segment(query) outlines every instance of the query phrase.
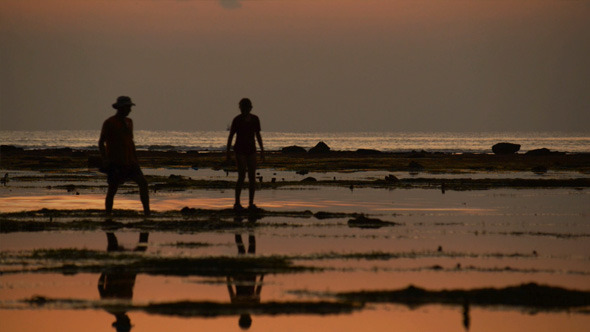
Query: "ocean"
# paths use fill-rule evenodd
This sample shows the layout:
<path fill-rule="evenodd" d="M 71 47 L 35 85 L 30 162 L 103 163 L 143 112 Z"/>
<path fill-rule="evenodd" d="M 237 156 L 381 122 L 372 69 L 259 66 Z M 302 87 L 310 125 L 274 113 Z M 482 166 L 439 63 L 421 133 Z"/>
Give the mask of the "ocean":
<path fill-rule="evenodd" d="M 499 142 L 509 142 L 521 145 L 521 153 L 534 149 L 545 148 L 555 151 L 574 153 L 590 153 L 590 133 L 542 132 L 337 132 L 312 132 L 304 133 L 282 132 L 262 132 L 265 151 L 276 151 L 287 146 L 297 145 L 309 149 L 322 140 L 333 150 L 352 151 L 359 149 L 374 149 L 386 152 L 406 152 L 414 150 L 419 151 L 457 153 L 491 153 L 492 146 Z M 225 149 L 228 131 L 163 131 L 139 130 L 135 132 L 136 147 L 140 150 L 168 150 L 187 151 L 191 150 L 208 151 L 221 151 Z M 97 150 L 98 130 L 56 130 L 54 131 L 0 131 L 0 141 L 2 145 L 10 145 L 27 149 L 66 148 L 81 150 Z"/>

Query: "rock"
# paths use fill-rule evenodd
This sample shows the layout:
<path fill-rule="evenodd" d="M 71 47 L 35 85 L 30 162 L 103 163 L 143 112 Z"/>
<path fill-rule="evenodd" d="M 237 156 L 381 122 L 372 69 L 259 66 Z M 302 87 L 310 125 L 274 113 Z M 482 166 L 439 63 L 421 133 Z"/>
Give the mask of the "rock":
<path fill-rule="evenodd" d="M 313 154 L 319 154 L 326 153 L 330 152 L 330 147 L 326 144 L 323 142 L 318 142 L 315 147 L 311 148 L 308 152 L 308 153 Z"/>
<path fill-rule="evenodd" d="M 428 153 L 424 150 L 419 151 L 413 150 L 409 153 L 409 157 L 412 158 L 421 158 L 425 157 Z"/>
<path fill-rule="evenodd" d="M 303 179 L 302 178 L 301 182 L 317 182 L 317 179 L 313 177 L 307 177 Z"/>
<path fill-rule="evenodd" d="M 297 173 L 295 174 L 304 175 L 305 175 L 309 173 L 309 171 L 307 170 L 300 170 L 295 172 Z"/>
<path fill-rule="evenodd" d="M 0 153 L 20 152 L 24 151 L 24 149 L 22 148 L 10 145 L 1 145 L 0 148 Z"/>
<path fill-rule="evenodd" d="M 351 227 L 370 229 L 375 229 L 380 228 L 386 226 L 394 226 L 398 225 L 397 223 L 384 221 L 374 218 L 369 218 L 363 215 L 360 215 L 355 218 L 348 221 L 348 226 Z"/>
<path fill-rule="evenodd" d="M 357 154 L 366 155 L 370 155 L 381 154 L 382 152 L 378 150 L 372 149 L 357 149 L 356 152 Z"/>
<path fill-rule="evenodd" d="M 290 146 L 281 148 L 281 153 L 290 154 L 303 154 L 307 152 L 304 148 L 299 146 L 293 145 L 294 146 Z"/>
<path fill-rule="evenodd" d="M 521 145 L 512 143 L 502 142 L 503 143 L 498 143 L 494 145 L 493 144 L 492 150 L 495 154 L 500 155 L 504 155 L 513 154 L 520 150 Z"/>
<path fill-rule="evenodd" d="M 191 215 L 196 213 L 198 211 L 194 208 L 190 208 L 186 206 L 180 210 L 180 213 L 183 215 Z"/>
<path fill-rule="evenodd" d="M 314 213 L 314 217 L 320 220 L 326 219 L 330 219 L 343 218 L 347 216 L 347 214 L 345 213 L 325 212 L 319 211 L 321 212 L 318 212 Z"/>
<path fill-rule="evenodd" d="M 531 150 L 526 152 L 525 155 L 530 156 L 546 156 L 552 154 L 552 153 L 549 149 L 545 148 L 540 148 L 542 149 L 537 149 Z"/>
<path fill-rule="evenodd" d="M 385 176 L 385 182 L 390 183 L 394 183 L 399 182 L 399 179 L 395 176 L 392 174 Z"/>

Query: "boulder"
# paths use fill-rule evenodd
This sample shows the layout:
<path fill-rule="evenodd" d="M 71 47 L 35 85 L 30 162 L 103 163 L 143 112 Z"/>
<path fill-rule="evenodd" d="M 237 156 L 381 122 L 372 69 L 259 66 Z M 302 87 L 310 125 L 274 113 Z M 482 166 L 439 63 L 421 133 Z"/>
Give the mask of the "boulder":
<path fill-rule="evenodd" d="M 307 152 L 304 148 L 299 146 L 293 145 L 294 146 L 290 146 L 281 148 L 281 153 L 290 154 L 296 154 L 305 153 Z"/>
<path fill-rule="evenodd" d="M 319 154 L 326 153 L 330 152 L 330 147 L 326 144 L 323 142 L 318 142 L 315 147 L 311 148 L 308 152 L 308 153 L 313 154 Z"/>
<path fill-rule="evenodd" d="M 313 177 L 307 177 L 303 179 L 302 178 L 301 182 L 317 182 L 317 179 Z"/>
<path fill-rule="evenodd" d="M 537 149 L 531 150 L 525 153 L 525 155 L 536 156 L 546 156 L 552 154 L 552 153 L 549 149 L 545 148 L 540 148 L 542 149 Z"/>
<path fill-rule="evenodd" d="M 395 183 L 400 181 L 397 177 L 392 174 L 388 174 L 390 175 L 385 176 L 385 182 L 388 183 Z"/>
<path fill-rule="evenodd" d="M 357 149 L 356 152 L 357 154 L 366 155 L 370 155 L 381 154 L 382 152 L 378 150 L 374 149 Z"/>
<path fill-rule="evenodd" d="M 24 150 L 23 148 L 10 145 L 0 145 L 0 153 L 19 152 L 25 151 Z"/>
<path fill-rule="evenodd" d="M 352 228 L 357 227 L 355 228 L 373 229 L 377 229 L 386 226 L 395 226 L 399 225 L 398 223 L 385 221 L 375 218 L 369 218 L 363 215 L 360 215 L 348 221 L 348 226 Z"/>
<path fill-rule="evenodd" d="M 492 150 L 495 154 L 500 155 L 504 155 L 513 154 L 520 150 L 521 145 L 512 143 L 502 142 L 503 143 L 498 143 L 494 145 L 493 144 Z"/>

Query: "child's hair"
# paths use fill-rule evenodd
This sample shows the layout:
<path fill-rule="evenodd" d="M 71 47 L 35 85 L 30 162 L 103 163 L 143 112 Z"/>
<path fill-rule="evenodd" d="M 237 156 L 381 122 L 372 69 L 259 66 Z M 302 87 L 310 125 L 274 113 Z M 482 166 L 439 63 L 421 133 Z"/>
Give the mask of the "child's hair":
<path fill-rule="evenodd" d="M 242 98 L 239 103 L 239 106 L 240 110 L 244 111 L 245 110 L 250 110 L 252 107 L 252 103 L 250 99 L 246 98 Z"/>

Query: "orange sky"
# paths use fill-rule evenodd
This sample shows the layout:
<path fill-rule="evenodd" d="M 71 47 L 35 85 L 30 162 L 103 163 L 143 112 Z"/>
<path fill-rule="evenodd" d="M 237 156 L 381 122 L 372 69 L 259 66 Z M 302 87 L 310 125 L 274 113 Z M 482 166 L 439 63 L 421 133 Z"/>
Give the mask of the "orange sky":
<path fill-rule="evenodd" d="M 288 131 L 457 130 L 461 131 L 536 130 L 585 131 L 590 107 L 587 78 L 590 74 L 590 5 L 583 1 L 385 1 L 328 0 L 316 1 L 217 1 L 127 0 L 115 1 L 89 0 L 4 0 L 0 5 L 0 40 L 4 51 L 0 69 L 3 119 L 0 129 L 96 129 L 113 99 L 119 94 L 130 94 L 146 115 L 136 121 L 137 129 L 223 130 L 234 113 L 236 100 L 249 95 L 262 119 L 263 130 Z M 67 110 L 73 105 L 83 105 L 85 117 L 71 118 Z"/>

